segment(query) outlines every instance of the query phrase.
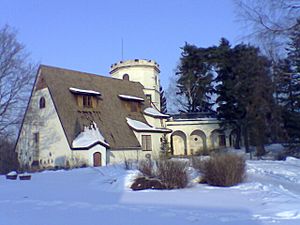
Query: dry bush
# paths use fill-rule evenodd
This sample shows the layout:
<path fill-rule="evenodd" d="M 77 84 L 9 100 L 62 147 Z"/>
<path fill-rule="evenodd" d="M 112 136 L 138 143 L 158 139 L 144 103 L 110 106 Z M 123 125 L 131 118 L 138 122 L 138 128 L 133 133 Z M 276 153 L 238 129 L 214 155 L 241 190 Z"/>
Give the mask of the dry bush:
<path fill-rule="evenodd" d="M 181 161 L 167 160 L 159 160 L 157 163 L 157 169 L 156 173 L 158 178 L 162 181 L 162 183 L 166 185 L 167 189 L 182 188 L 186 187 L 188 183 L 187 167 L 187 163 Z"/>
<path fill-rule="evenodd" d="M 17 155 L 14 151 L 14 143 L 11 141 L 0 137 L 0 174 L 5 174 L 13 170 L 18 170 L 19 168 L 18 160 L 17 159 Z"/>
<path fill-rule="evenodd" d="M 124 158 L 124 166 L 126 170 L 132 170 L 134 168 L 135 162 L 135 161 L 130 159 Z"/>
<path fill-rule="evenodd" d="M 199 171 L 202 171 L 203 163 L 203 159 L 199 158 L 201 157 L 194 156 L 189 160 L 191 160 L 191 164 L 193 168 Z"/>
<path fill-rule="evenodd" d="M 203 179 L 210 185 L 215 186 L 221 186 L 223 187 L 232 186 L 242 182 L 245 177 L 245 161 L 243 157 L 231 154 L 218 154 L 211 156 L 209 160 L 204 160 L 200 163 L 199 168 L 204 175 Z"/>
<path fill-rule="evenodd" d="M 140 162 L 139 160 L 138 168 L 143 175 L 145 176 L 152 177 L 154 176 L 154 172 L 152 164 L 153 163 L 149 160 L 141 160 Z"/>

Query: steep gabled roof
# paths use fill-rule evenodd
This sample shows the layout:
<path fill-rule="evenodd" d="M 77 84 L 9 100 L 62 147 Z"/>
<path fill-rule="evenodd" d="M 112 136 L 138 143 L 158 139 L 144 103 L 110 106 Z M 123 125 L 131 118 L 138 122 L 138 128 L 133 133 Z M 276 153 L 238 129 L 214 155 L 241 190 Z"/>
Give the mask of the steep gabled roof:
<path fill-rule="evenodd" d="M 111 149 L 140 148 L 140 144 L 132 130 L 128 125 L 126 119 L 128 117 L 142 122 L 147 123 L 142 113 L 145 108 L 149 107 L 149 101 L 141 102 L 142 106 L 141 112 L 129 112 L 121 101 L 124 101 L 117 96 L 124 95 L 134 96 L 145 99 L 143 91 L 143 87 L 140 83 L 117 79 L 86 73 L 42 65 L 39 70 L 40 74 L 36 86 L 41 83 L 48 87 L 57 112 L 68 141 L 71 148 L 72 142 L 83 129 L 86 126 L 90 125 L 91 122 L 94 121 L 105 138 L 105 141 L 109 143 Z M 75 95 L 70 90 L 71 87 L 86 90 L 92 90 L 101 93 L 99 99 L 99 103 L 96 108 L 87 109 L 80 108 L 77 104 Z"/>

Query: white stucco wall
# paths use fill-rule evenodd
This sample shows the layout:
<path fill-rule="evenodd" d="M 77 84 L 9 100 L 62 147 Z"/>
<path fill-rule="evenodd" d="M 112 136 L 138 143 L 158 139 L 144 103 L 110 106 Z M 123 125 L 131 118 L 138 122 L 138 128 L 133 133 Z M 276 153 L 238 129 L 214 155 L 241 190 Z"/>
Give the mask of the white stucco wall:
<path fill-rule="evenodd" d="M 146 159 L 146 154 L 150 154 L 153 159 L 158 158 L 160 154 L 161 144 L 161 139 L 163 135 L 162 133 L 137 132 L 135 130 L 134 133 L 136 136 L 140 144 L 142 145 L 142 135 L 151 135 L 151 139 L 152 149 L 151 151 L 146 151 L 139 149 L 130 149 L 126 150 L 122 149 L 116 150 L 117 149 L 111 150 L 108 152 L 109 163 L 113 163 L 124 162 L 126 158 L 126 160 L 141 160 Z"/>
<path fill-rule="evenodd" d="M 44 87 L 44 89 L 34 91 L 29 104 L 29 107 L 25 116 L 24 121 L 18 142 L 16 148 L 18 154 L 18 158 L 21 166 L 30 166 L 34 160 L 38 160 L 41 168 L 60 166 L 61 167 L 66 166 L 66 162 L 68 161 L 69 165 L 73 167 L 75 163 L 80 163 L 92 166 L 93 164 L 93 154 L 97 151 L 101 153 L 102 157 L 102 165 L 106 165 L 106 148 L 102 146 L 97 145 L 88 150 L 81 150 L 75 151 L 70 149 L 69 145 L 65 136 L 63 129 L 56 111 L 48 89 Z M 39 107 L 39 102 L 41 97 L 44 97 L 46 102 L 46 107 L 41 109 Z M 34 141 L 34 133 L 39 132 L 39 141 L 38 148 Z"/>

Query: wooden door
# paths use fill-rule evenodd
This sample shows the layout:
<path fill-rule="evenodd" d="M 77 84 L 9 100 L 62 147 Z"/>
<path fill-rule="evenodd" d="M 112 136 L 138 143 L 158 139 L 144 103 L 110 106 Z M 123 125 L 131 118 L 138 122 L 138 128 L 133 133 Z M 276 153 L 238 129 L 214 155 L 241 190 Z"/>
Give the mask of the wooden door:
<path fill-rule="evenodd" d="M 102 156 L 101 158 L 101 153 L 97 152 L 93 154 L 93 163 L 94 165 L 92 166 L 97 167 L 101 166 L 101 162 L 102 158 L 101 160 Z"/>

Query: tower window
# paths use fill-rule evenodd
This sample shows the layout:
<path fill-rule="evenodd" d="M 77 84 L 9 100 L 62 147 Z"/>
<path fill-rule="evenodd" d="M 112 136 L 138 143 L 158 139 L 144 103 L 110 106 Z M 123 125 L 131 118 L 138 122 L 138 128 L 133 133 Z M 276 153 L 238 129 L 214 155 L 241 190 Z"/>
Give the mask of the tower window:
<path fill-rule="evenodd" d="M 129 75 L 128 74 L 124 74 L 123 76 L 123 80 L 129 80 Z"/>
<path fill-rule="evenodd" d="M 39 103 L 39 107 L 40 109 L 45 108 L 46 104 L 45 98 L 43 97 L 41 97 Z"/>

